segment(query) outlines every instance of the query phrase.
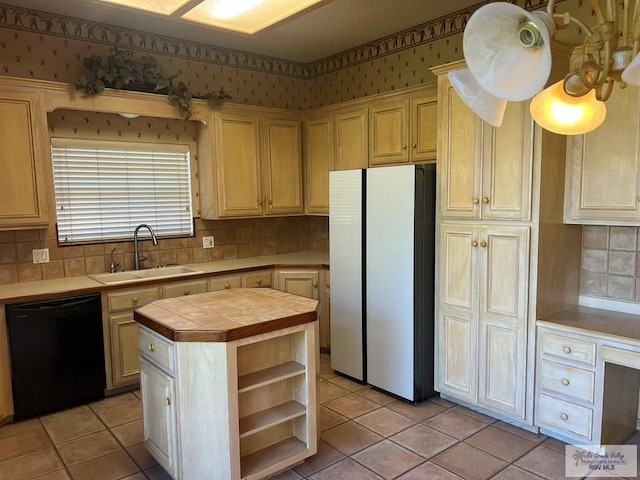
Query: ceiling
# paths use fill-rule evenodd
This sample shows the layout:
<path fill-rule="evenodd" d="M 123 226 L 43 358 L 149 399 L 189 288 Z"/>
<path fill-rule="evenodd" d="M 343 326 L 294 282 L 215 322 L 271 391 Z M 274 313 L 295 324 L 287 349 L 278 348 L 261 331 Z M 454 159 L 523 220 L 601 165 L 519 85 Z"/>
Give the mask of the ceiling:
<path fill-rule="evenodd" d="M 304 63 L 310 63 L 427 22 L 482 2 L 482 0 L 325 0 L 291 18 L 252 35 L 224 31 L 181 20 L 165 18 L 161 15 L 143 12 L 94 0 L 0 0 L 3 3 L 29 9 L 142 31 L 160 35 Z"/>

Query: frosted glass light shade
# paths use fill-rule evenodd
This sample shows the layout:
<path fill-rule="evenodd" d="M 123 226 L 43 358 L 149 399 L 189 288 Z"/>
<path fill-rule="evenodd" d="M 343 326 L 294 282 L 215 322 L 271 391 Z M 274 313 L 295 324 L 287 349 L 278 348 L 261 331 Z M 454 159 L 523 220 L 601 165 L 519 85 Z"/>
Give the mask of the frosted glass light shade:
<path fill-rule="evenodd" d="M 449 81 L 456 92 L 467 105 L 480 117 L 485 121 L 496 127 L 501 126 L 506 107 L 507 101 L 503 99 L 495 97 L 481 87 L 473 76 L 468 68 L 464 68 L 448 72 Z"/>
<path fill-rule="evenodd" d="M 640 54 L 637 54 L 633 59 L 629 65 L 623 70 L 621 77 L 623 81 L 630 85 L 635 86 L 640 86 Z"/>
<path fill-rule="evenodd" d="M 463 51 L 469 69 L 482 88 L 497 97 L 512 101 L 521 101 L 531 98 L 543 88 L 549 76 L 552 62 L 551 58 L 549 25 L 543 14 L 534 15 L 515 5 L 503 2 L 494 2 L 486 5 L 475 11 L 466 25 L 463 36 Z M 518 32 L 522 20 L 529 20 L 537 26 L 542 38 L 542 46 L 536 49 L 524 47 L 519 41 Z"/>
<path fill-rule="evenodd" d="M 595 129 L 602 124 L 606 117 L 606 103 L 596 100 L 594 89 L 580 97 L 573 97 L 566 94 L 563 88 L 563 81 L 559 81 L 544 90 L 534 97 L 529 108 L 533 118 L 542 128 L 552 132 L 564 135 L 576 135 L 586 133 Z"/>

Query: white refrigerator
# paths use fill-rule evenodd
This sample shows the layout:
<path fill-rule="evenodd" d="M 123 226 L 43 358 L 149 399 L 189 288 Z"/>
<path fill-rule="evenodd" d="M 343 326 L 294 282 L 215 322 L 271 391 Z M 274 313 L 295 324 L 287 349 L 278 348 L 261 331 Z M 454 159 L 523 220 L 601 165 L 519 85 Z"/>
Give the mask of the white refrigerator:
<path fill-rule="evenodd" d="M 410 401 L 417 402 L 435 393 L 433 380 L 435 209 L 435 165 L 406 165 L 330 172 L 330 226 L 331 304 L 331 366 L 337 372 Z"/>

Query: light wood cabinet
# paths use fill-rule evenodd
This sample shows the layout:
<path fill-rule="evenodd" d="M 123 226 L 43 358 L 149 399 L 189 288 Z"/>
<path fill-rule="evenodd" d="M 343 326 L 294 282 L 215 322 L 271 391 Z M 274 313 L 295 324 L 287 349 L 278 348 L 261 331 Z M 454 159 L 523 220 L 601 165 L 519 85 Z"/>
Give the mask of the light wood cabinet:
<path fill-rule="evenodd" d="M 230 107 L 213 113 L 211 124 L 199 126 L 198 138 L 200 193 L 200 216 L 205 219 L 301 214 L 304 210 L 303 199 L 301 137 L 301 123 L 297 114 L 274 112 L 268 109 Z"/>
<path fill-rule="evenodd" d="M 446 75 L 450 69 L 464 67 L 464 61 L 432 69 L 438 76 L 438 111 L 439 119 L 438 160 L 439 184 L 437 205 L 436 306 L 436 389 L 444 396 L 488 414 L 493 414 L 527 425 L 533 425 L 535 362 L 535 322 L 537 318 L 564 310 L 578 303 L 581 235 L 580 228 L 562 223 L 565 137 L 546 132 L 532 122 L 527 102 L 509 102 L 502 127 L 496 128 L 483 123 L 455 93 Z"/>
<path fill-rule="evenodd" d="M 145 446 L 173 478 L 254 479 L 265 478 L 302 461 L 317 452 L 316 417 L 316 339 L 314 322 L 229 342 L 172 342 L 140 325 L 140 336 L 145 338 L 139 349 L 142 377 L 141 387 Z M 158 344 L 168 346 L 165 355 L 156 355 Z M 217 414 L 211 416 L 212 407 Z"/>
<path fill-rule="evenodd" d="M 225 275 L 213 277 L 210 281 L 210 291 L 216 291 L 233 288 L 238 288 L 242 287 L 242 275 L 238 274 L 233 274 L 231 275 Z"/>
<path fill-rule="evenodd" d="M 481 121 L 455 92 L 445 75 L 439 79 L 439 93 L 442 133 L 439 149 L 439 179 L 441 216 L 445 218 L 478 219 L 529 220 L 531 215 L 532 150 L 533 121 L 526 102 L 509 102 L 501 128 L 495 128 Z"/>
<path fill-rule="evenodd" d="M 8 338 L 5 310 L 4 306 L 0 305 L 0 426 L 11 418 L 14 413 L 12 389 L 11 376 L 11 365 Z"/>
<path fill-rule="evenodd" d="M 440 242 L 442 258 L 438 275 L 441 284 L 437 324 L 438 337 L 436 343 L 441 366 L 438 381 L 441 392 L 463 397 L 469 401 L 504 411 L 516 417 L 524 418 L 524 404 L 526 353 L 527 341 L 526 330 L 529 234 L 529 227 L 458 225 L 442 225 L 440 232 Z"/>
<path fill-rule="evenodd" d="M 161 288 L 161 298 L 170 298 L 174 297 L 204 293 L 209 290 L 208 280 L 193 280 L 191 281 L 179 282 L 174 284 L 163 286 Z"/>
<path fill-rule="evenodd" d="M 595 130 L 585 134 L 568 137 L 567 150 L 565 200 L 565 222 L 570 223 L 625 225 L 636 226 L 640 220 L 640 125 L 638 114 L 640 106 L 640 94 L 637 88 L 620 89 L 619 85 L 615 85 L 611 96 L 607 102 L 607 116 L 603 124 Z"/>
<path fill-rule="evenodd" d="M 438 140 L 437 133 L 437 89 L 436 85 L 431 85 L 426 88 L 426 93 L 412 97 L 410 103 L 410 137 L 411 141 L 410 158 L 412 162 L 418 162 L 435 161 L 437 157 L 437 144 Z"/>
<path fill-rule="evenodd" d="M 17 87 L 8 82 L 0 81 L 0 160 L 3 172 L 0 178 L 0 230 L 12 230 L 28 228 L 41 228 L 48 225 L 49 221 L 45 173 L 46 165 L 50 164 L 50 154 L 48 150 L 46 115 L 39 90 L 35 88 Z"/>
<path fill-rule="evenodd" d="M 306 214 L 329 214 L 329 171 L 333 170 L 335 145 L 334 138 L 334 120 L 332 115 L 327 115 L 317 118 L 312 117 L 305 120 L 305 182 Z"/>
<path fill-rule="evenodd" d="M 368 164 L 368 108 L 360 106 L 355 108 L 340 111 L 335 113 L 335 137 L 336 139 L 335 170 L 341 170 L 367 168 Z"/>

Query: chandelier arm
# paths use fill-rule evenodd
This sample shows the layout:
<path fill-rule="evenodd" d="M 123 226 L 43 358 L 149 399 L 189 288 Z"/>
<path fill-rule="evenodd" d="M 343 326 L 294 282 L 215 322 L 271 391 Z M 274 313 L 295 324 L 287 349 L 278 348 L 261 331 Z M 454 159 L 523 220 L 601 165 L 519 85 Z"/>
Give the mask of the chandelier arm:
<path fill-rule="evenodd" d="M 593 32 L 592 31 L 590 27 L 589 27 L 583 22 L 577 18 L 573 17 L 574 16 L 569 16 L 569 21 L 574 23 L 580 27 L 586 35 L 591 36 Z M 560 17 L 564 18 L 564 15 L 560 14 L 553 14 L 556 18 Z"/>
<path fill-rule="evenodd" d="M 606 20 L 599 2 L 598 0 L 590 0 L 590 3 L 593 8 L 597 18 L 598 24 L 604 23 Z"/>

